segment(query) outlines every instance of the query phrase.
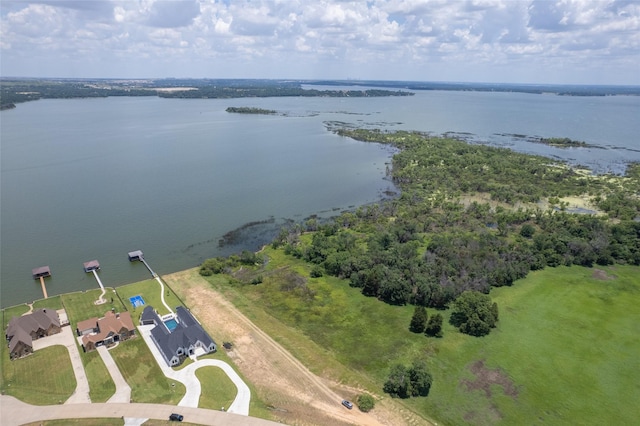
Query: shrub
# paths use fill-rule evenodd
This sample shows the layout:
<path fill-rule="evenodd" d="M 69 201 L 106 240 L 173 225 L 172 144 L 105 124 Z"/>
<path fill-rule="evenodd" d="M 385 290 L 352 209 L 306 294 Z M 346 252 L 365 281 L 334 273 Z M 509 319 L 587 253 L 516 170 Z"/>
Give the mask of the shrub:
<path fill-rule="evenodd" d="M 359 409 L 363 412 L 368 412 L 374 408 L 375 404 L 375 400 L 371 395 L 367 394 L 361 394 L 357 397 L 356 401 L 356 405 L 357 403 Z"/>

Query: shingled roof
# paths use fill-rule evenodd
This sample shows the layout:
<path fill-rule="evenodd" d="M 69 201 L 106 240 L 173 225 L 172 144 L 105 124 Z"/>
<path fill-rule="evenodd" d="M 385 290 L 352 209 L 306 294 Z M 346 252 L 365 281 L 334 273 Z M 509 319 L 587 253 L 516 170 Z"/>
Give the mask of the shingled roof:
<path fill-rule="evenodd" d="M 30 314 L 12 318 L 7 326 L 6 337 L 9 341 L 9 349 L 11 353 L 20 342 L 31 347 L 33 344 L 33 334 L 39 332 L 48 330 L 51 326 L 60 327 L 60 321 L 56 310 L 47 308 L 36 310 Z"/>
<path fill-rule="evenodd" d="M 86 321 L 87 323 L 95 321 L 97 323 L 97 327 L 99 331 L 95 334 L 90 334 L 83 336 L 83 344 L 90 342 L 96 343 L 102 341 L 111 335 L 120 334 L 123 328 L 130 332 L 130 331 L 135 330 L 130 313 L 127 311 L 117 314 L 111 311 L 105 312 L 105 317 L 98 319 L 91 319 Z"/>
<path fill-rule="evenodd" d="M 153 322 L 156 326 L 151 330 L 151 334 L 159 350 L 168 364 L 173 357 L 176 356 L 179 349 L 194 346 L 199 342 L 201 346 L 216 348 L 216 344 L 188 310 L 183 307 L 176 307 L 177 326 L 170 332 L 152 307 L 148 305 L 145 308 L 141 317 L 141 322 L 146 323 Z"/>
<path fill-rule="evenodd" d="M 21 330 L 24 330 L 27 334 L 32 335 L 30 334 L 39 330 L 47 330 L 52 325 L 60 327 L 60 321 L 56 310 L 46 308 L 44 309 L 39 309 L 30 314 L 12 318 L 8 325 L 6 335 L 8 339 L 15 335 Z"/>

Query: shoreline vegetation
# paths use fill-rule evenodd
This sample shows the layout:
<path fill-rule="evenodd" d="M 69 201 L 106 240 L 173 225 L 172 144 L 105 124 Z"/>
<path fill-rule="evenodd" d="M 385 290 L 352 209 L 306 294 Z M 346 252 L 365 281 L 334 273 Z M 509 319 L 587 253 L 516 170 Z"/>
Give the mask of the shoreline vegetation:
<path fill-rule="evenodd" d="M 415 91 L 443 90 L 450 91 L 513 92 L 533 94 L 551 94 L 565 96 L 640 96 L 640 86 L 536 85 L 514 84 L 460 83 L 389 81 L 331 80 L 269 80 L 247 79 L 77 79 L 51 78 L 21 78 L 1 77 L 0 82 L 0 110 L 11 109 L 11 105 L 41 99 L 54 99 L 123 96 L 156 96 L 166 98 L 191 98 L 198 99 L 294 96 L 317 97 L 369 97 L 392 96 L 413 96 Z M 345 87 L 345 89 L 320 90 L 302 87 L 316 86 Z"/>
<path fill-rule="evenodd" d="M 534 413 L 544 412 L 543 420 L 568 424 L 583 416 L 580 409 L 565 409 L 576 404 L 572 395 L 586 395 L 585 375 L 595 380 L 622 380 L 607 391 L 612 397 L 635 382 L 624 378 L 637 373 L 592 347 L 584 348 L 574 333 L 558 325 L 570 314 L 574 323 L 588 324 L 594 339 L 608 334 L 627 358 L 631 318 L 628 313 L 629 296 L 638 293 L 640 261 L 640 164 L 631 164 L 624 176 L 594 176 L 548 158 L 419 133 L 331 127 L 340 136 L 367 142 L 389 144 L 400 150 L 392 159 L 391 177 L 402 193 L 398 198 L 344 212 L 326 224 L 311 220 L 284 228 L 276 239 L 262 251 L 205 260 L 199 270 L 205 279 L 227 279 L 230 292 L 242 293 L 244 307 L 257 303 L 270 315 L 313 339 L 355 370 L 374 379 L 379 387 L 369 392 L 401 398 L 421 415 L 450 423 L 519 424 Z M 433 380 L 433 388 L 424 394 L 397 388 L 396 371 L 417 366 Z M 543 357 L 552 350 L 575 362 L 559 377 L 553 363 L 535 362 L 543 378 L 521 368 L 520 357 Z M 589 410 L 588 418 L 634 418 L 636 409 Z M 525 329 L 530 350 L 514 358 L 506 348 L 516 347 Z M 593 210 L 572 212 L 566 200 L 582 200 Z M 614 333 L 605 318 L 615 318 L 624 325 Z M 394 353 L 381 361 L 371 353 Z M 596 403 L 600 395 L 589 393 L 590 405 Z M 548 388 L 550 382 L 559 382 L 558 389 Z M 580 363 L 587 356 L 590 366 Z"/>
<path fill-rule="evenodd" d="M 277 114 L 277 111 L 268 109 L 264 109 L 255 107 L 228 107 L 225 112 L 232 113 L 246 114 L 267 115 L 273 115 Z"/>
<path fill-rule="evenodd" d="M 319 90 L 302 88 L 303 81 L 257 80 L 236 80 L 188 79 L 131 79 L 127 80 L 93 79 L 74 80 L 70 79 L 36 79 L 0 78 L 0 109 L 7 109 L 13 104 L 42 99 L 89 98 L 119 96 L 135 97 L 140 96 L 155 96 L 165 98 L 198 99 L 222 99 L 268 97 L 374 97 L 397 96 L 414 96 L 413 92 L 402 90 L 393 90 L 364 88 L 360 90 Z"/>
<path fill-rule="evenodd" d="M 607 149 L 601 146 L 587 143 L 583 141 L 578 141 L 565 137 L 548 137 L 550 138 L 530 136 L 519 134 L 498 133 L 499 136 L 511 137 L 515 139 L 522 140 L 533 143 L 537 143 L 558 148 L 586 148 Z"/>

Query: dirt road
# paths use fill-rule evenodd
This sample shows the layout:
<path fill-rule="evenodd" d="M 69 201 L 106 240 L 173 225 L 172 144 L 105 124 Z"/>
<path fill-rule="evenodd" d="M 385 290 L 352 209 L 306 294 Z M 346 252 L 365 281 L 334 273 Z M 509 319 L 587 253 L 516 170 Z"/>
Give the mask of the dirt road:
<path fill-rule="evenodd" d="M 428 424 L 422 419 L 388 399 L 377 404 L 371 413 L 362 413 L 356 408 L 349 410 L 341 405 L 342 395 L 353 394 L 354 390 L 315 375 L 217 292 L 198 274 L 197 268 L 162 277 L 181 298 L 216 339 L 233 342 L 233 348 L 228 353 L 242 374 L 257 390 L 259 398 L 271 407 L 276 420 L 291 425 L 361 425 L 366 426 L 389 425 L 417 425 Z"/>

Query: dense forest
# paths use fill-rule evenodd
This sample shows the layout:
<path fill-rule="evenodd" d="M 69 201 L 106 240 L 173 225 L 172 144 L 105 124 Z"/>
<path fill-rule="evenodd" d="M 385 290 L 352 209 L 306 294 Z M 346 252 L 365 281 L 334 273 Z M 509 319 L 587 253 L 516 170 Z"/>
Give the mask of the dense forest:
<path fill-rule="evenodd" d="M 590 175 L 544 157 L 521 154 L 507 149 L 484 146 L 412 132 L 391 132 L 345 128 L 333 130 L 340 135 L 363 141 L 391 144 L 401 150 L 394 157 L 388 174 L 402 192 L 398 197 L 342 214 L 328 223 L 320 223 L 314 218 L 282 230 L 271 245 L 284 248 L 285 253 L 313 264 L 312 275 L 319 276 L 325 274 L 343 278 L 366 295 L 394 305 L 411 304 L 441 309 L 449 307 L 466 290 L 488 293 L 492 287 L 510 285 L 533 270 L 562 265 L 607 265 L 616 263 L 640 265 L 640 164 L 630 164 L 625 177 Z M 203 263 L 200 274 L 207 275 L 226 271 L 242 263 L 251 264 L 257 260 L 251 254 L 223 259 L 211 259 Z M 587 199 L 598 214 L 574 214 L 563 198 L 572 196 Z"/>

